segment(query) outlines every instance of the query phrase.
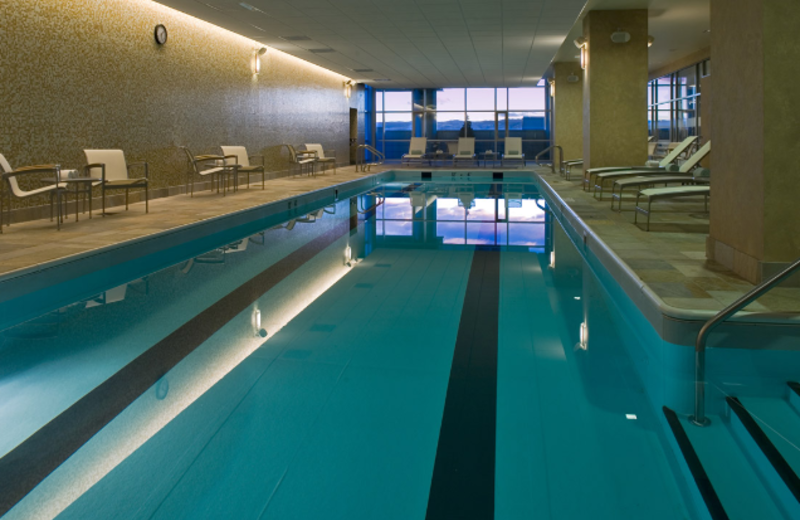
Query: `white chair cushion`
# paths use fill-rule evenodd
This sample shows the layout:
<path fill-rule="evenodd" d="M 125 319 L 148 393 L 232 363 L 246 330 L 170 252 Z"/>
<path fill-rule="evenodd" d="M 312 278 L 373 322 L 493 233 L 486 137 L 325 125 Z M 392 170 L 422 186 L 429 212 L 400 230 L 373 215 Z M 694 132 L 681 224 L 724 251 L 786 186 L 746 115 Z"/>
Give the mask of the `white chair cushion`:
<path fill-rule="evenodd" d="M 122 150 L 84 150 L 86 158 L 88 164 L 100 163 L 105 164 L 105 181 L 111 181 L 128 180 L 128 174 L 124 154 Z M 99 168 L 92 168 L 89 173 L 91 177 L 102 178 L 102 170 Z"/>
<path fill-rule="evenodd" d="M 322 145 L 320 144 L 305 144 L 306 150 L 314 152 L 316 152 L 318 160 L 319 159 L 325 159 L 324 151 Z"/>
<path fill-rule="evenodd" d="M 231 155 L 235 155 L 237 157 L 238 165 L 240 166 L 249 167 L 249 161 L 248 154 L 245 147 L 241 146 L 221 146 L 222 151 L 225 156 Z M 229 163 L 233 161 L 228 160 Z"/>

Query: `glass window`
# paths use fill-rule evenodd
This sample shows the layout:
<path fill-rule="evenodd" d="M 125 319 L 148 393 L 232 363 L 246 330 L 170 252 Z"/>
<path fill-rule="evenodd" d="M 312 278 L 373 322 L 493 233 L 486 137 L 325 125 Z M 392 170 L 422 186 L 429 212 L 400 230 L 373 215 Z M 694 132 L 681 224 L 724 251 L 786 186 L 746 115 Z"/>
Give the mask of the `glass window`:
<path fill-rule="evenodd" d="M 534 87 L 536 88 L 509 88 L 509 110 L 545 110 L 545 88 Z"/>
<path fill-rule="evenodd" d="M 376 112 L 382 112 L 383 110 L 383 93 L 383 91 L 376 92 Z"/>
<path fill-rule="evenodd" d="M 437 91 L 437 111 L 465 111 L 465 89 L 461 88 L 448 88 Z"/>
<path fill-rule="evenodd" d="M 384 106 L 386 111 L 411 111 L 412 105 L 412 95 L 411 91 L 386 91 L 385 94 Z"/>
<path fill-rule="evenodd" d="M 495 89 L 491 88 L 469 88 L 467 91 L 467 109 L 473 111 L 480 110 L 495 111 Z"/>
<path fill-rule="evenodd" d="M 467 112 L 467 129 L 465 137 L 473 137 L 477 140 L 494 140 L 495 136 L 495 112 Z"/>
<path fill-rule="evenodd" d="M 497 88 L 497 110 L 508 110 L 508 89 L 504 88 Z"/>

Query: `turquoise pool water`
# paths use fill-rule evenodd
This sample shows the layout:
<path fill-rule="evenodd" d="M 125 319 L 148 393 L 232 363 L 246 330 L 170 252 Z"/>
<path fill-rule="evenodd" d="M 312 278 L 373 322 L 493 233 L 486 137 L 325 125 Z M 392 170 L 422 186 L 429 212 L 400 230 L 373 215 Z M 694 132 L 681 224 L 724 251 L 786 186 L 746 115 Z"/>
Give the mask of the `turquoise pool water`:
<path fill-rule="evenodd" d="M 612 297 L 550 211 L 536 183 L 530 179 L 462 178 L 429 182 L 384 176 L 371 187 L 254 222 L 221 237 L 217 246 L 160 258 L 170 266 L 144 273 L 124 269 L 102 275 L 113 283 L 40 316 L 5 327 L 0 348 L 0 456 L 17 457 L 51 476 L 14 478 L 19 504 L 6 517 L 108 518 L 367 519 L 453 518 L 644 519 L 703 518 L 660 410 L 667 380 L 684 378 L 653 367 L 662 351 L 642 318 L 631 316 L 631 303 Z M 72 296 L 100 280 L 71 285 Z"/>

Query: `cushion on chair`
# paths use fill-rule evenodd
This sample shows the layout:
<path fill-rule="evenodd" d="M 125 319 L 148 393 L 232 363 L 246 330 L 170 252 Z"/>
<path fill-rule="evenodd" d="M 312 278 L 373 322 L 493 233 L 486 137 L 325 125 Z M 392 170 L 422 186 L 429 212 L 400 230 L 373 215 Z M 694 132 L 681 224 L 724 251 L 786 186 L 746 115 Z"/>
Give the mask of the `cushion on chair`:
<path fill-rule="evenodd" d="M 237 164 L 241 167 L 246 167 L 250 166 L 247 152 L 245 146 L 221 146 L 222 151 L 224 156 L 235 155 L 237 158 Z M 229 159 L 228 162 L 232 163 L 232 160 Z"/>
<path fill-rule="evenodd" d="M 106 181 L 128 180 L 128 172 L 123 151 L 121 150 L 84 150 L 86 158 L 88 164 L 100 163 L 105 164 L 105 177 Z M 93 167 L 89 173 L 91 177 L 102 178 L 102 169 Z"/>

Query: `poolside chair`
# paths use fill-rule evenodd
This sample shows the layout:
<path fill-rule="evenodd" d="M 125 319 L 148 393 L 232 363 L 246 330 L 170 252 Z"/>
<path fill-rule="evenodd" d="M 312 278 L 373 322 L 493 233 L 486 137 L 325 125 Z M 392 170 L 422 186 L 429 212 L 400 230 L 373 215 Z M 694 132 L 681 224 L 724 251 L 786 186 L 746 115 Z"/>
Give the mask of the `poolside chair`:
<path fill-rule="evenodd" d="M 304 150 L 298 151 L 292 145 L 284 144 L 280 146 L 286 147 L 289 153 L 289 159 L 291 164 L 299 167 L 301 175 L 305 167 L 309 168 L 308 174 L 315 174 L 314 166 L 317 161 L 316 152 L 310 150 L 302 151 Z"/>
<path fill-rule="evenodd" d="M 600 199 L 601 201 L 605 180 L 615 180 L 619 178 L 640 176 L 677 175 L 687 175 L 711 152 L 711 141 L 709 141 L 679 167 L 674 164 L 663 170 L 655 170 L 646 168 L 642 169 L 633 170 L 613 171 L 595 174 L 594 194 L 596 196 L 599 187 Z"/>
<path fill-rule="evenodd" d="M 453 155 L 452 162 L 453 160 L 453 168 L 461 161 L 468 161 L 474 164 L 476 158 L 475 149 L 475 138 L 469 137 L 461 137 L 458 141 L 457 149 Z"/>
<path fill-rule="evenodd" d="M 324 172 L 324 166 L 327 164 L 333 164 L 334 174 L 336 173 L 336 163 L 335 150 L 329 150 L 325 151 L 321 144 L 305 144 L 306 150 L 316 153 L 316 162 L 323 166 L 323 174 Z"/>
<path fill-rule="evenodd" d="M 663 170 L 679 158 L 699 137 L 691 136 L 686 139 L 669 154 L 657 163 L 647 164 L 644 166 L 628 166 L 612 167 L 590 168 L 584 172 L 584 190 L 591 186 L 591 177 L 597 174 L 617 171 L 634 170 L 643 170 L 647 169 L 654 170 Z"/>
<path fill-rule="evenodd" d="M 57 202 L 57 226 L 59 230 L 62 219 L 61 197 L 65 194 L 65 188 L 63 184 L 58 184 L 61 177 L 60 165 L 40 165 L 24 167 L 13 170 L 4 156 L 0 153 L 0 167 L 2 171 L 0 177 L 0 233 L 3 233 L 3 191 L 8 187 L 7 194 L 8 216 L 6 226 L 10 226 L 11 214 L 11 196 L 22 200 L 41 195 L 50 195 L 51 222 L 53 218 L 53 204 Z M 56 182 L 45 186 L 28 190 L 23 189 L 18 182 L 18 178 L 32 174 L 50 173 Z"/>
<path fill-rule="evenodd" d="M 654 201 L 694 196 L 703 196 L 705 211 L 708 212 L 708 201 L 710 194 L 710 186 L 684 186 L 646 189 L 639 192 L 636 201 L 634 224 L 638 226 L 638 214 L 641 213 L 647 216 L 646 231 L 650 231 L 650 226 L 651 206 Z M 647 199 L 647 210 L 639 205 L 639 200 L 643 197 Z"/>
<path fill-rule="evenodd" d="M 125 190 L 125 209 L 128 210 L 129 204 L 129 189 L 144 189 L 145 195 L 146 213 L 149 213 L 149 168 L 146 162 L 127 164 L 122 150 L 83 150 L 88 164 L 85 168 L 86 175 L 90 177 L 97 177 L 101 179 L 99 183 L 102 191 L 102 215 L 105 216 L 106 200 L 106 191 L 115 190 Z M 129 175 L 133 167 L 143 167 L 144 178 L 134 178 Z"/>
<path fill-rule="evenodd" d="M 190 163 L 191 167 L 187 175 L 187 191 L 190 191 L 190 197 L 193 197 L 194 177 L 198 176 L 201 178 L 211 176 L 211 187 L 212 191 L 216 180 L 217 192 L 220 193 L 220 185 L 224 178 L 225 181 L 223 191 L 223 197 L 227 188 L 227 178 L 232 174 L 237 178 L 238 164 L 227 165 L 225 160 L 236 159 L 236 156 L 207 155 L 201 155 L 197 156 L 193 155 L 189 148 L 184 146 L 183 149 Z"/>
<path fill-rule="evenodd" d="M 409 154 L 404 154 L 401 158 L 401 165 L 404 162 L 408 164 L 412 161 L 417 161 L 421 162 L 425 159 L 425 155 L 427 146 L 427 138 L 421 137 L 415 137 L 410 139 Z"/>
<path fill-rule="evenodd" d="M 505 151 L 501 159 L 501 166 L 505 166 L 505 161 L 521 161 L 523 166 L 525 165 L 525 156 L 522 150 L 522 138 L 518 137 L 505 137 Z"/>
<path fill-rule="evenodd" d="M 238 166 L 238 172 L 246 174 L 248 189 L 250 186 L 250 173 L 261 173 L 262 177 L 262 190 L 265 189 L 265 174 L 264 157 L 261 155 L 248 156 L 245 146 L 221 146 L 223 156 L 229 157 L 236 156 L 235 162 Z M 260 164 L 250 164 L 250 159 L 260 159 Z M 225 164 L 233 164 L 229 158 Z"/>
<path fill-rule="evenodd" d="M 614 210 L 615 201 L 618 201 L 617 208 L 618 213 L 622 211 L 622 202 L 625 189 L 631 187 L 641 189 L 645 187 L 654 187 L 662 184 L 666 187 L 672 184 L 677 184 L 685 186 L 690 185 L 707 184 L 709 181 L 708 169 L 701 168 L 698 173 L 690 177 L 684 174 L 676 175 L 658 175 L 638 176 L 619 179 L 615 181 L 612 187 L 611 198 L 611 209 Z"/>

